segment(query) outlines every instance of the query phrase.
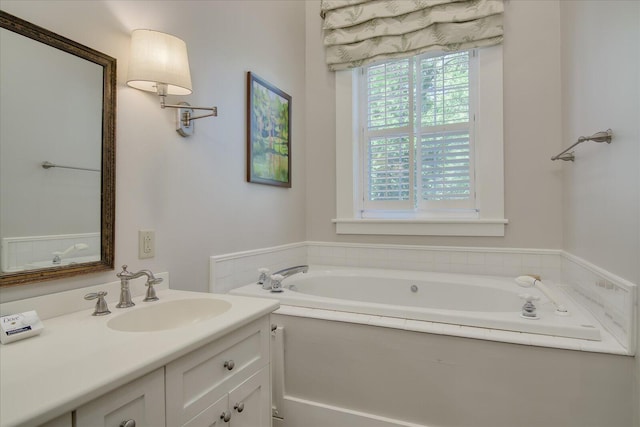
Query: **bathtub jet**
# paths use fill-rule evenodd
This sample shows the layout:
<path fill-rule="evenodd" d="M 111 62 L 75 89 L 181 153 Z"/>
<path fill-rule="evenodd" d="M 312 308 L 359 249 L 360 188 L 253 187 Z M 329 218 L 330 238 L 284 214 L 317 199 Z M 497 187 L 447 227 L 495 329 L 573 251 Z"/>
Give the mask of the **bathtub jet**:
<path fill-rule="evenodd" d="M 560 303 L 558 297 L 544 284 L 541 282 L 540 278 L 529 275 L 523 275 L 525 276 L 520 276 L 515 279 L 516 283 L 521 286 L 528 288 L 535 287 L 540 290 L 555 307 L 555 314 L 565 316 L 570 314 L 564 305 Z"/>

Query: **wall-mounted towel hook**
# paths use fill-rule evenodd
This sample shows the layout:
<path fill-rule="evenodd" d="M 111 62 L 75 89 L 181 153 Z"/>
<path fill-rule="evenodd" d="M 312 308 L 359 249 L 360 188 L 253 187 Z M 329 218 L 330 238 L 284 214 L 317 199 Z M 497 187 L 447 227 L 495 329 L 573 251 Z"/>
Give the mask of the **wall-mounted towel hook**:
<path fill-rule="evenodd" d="M 553 161 L 557 160 L 570 161 L 574 161 L 575 157 L 573 152 L 567 152 L 579 144 L 586 141 L 592 141 L 600 143 L 605 142 L 608 144 L 610 144 L 612 140 L 612 129 L 608 129 L 605 131 L 598 132 L 588 137 L 581 136 L 575 143 L 557 155 L 550 158 Z"/>

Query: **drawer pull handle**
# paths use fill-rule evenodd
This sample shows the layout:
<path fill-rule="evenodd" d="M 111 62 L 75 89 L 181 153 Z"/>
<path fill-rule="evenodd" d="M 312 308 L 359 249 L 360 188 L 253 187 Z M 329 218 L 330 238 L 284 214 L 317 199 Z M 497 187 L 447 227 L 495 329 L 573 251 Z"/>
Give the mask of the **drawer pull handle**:
<path fill-rule="evenodd" d="M 233 360 L 229 360 L 224 362 L 224 367 L 228 369 L 230 371 L 234 369 L 235 365 L 235 364 Z"/>
<path fill-rule="evenodd" d="M 234 409 L 239 413 L 243 412 L 244 408 L 244 403 L 242 402 L 235 404 Z"/>
<path fill-rule="evenodd" d="M 224 421 L 225 422 L 229 422 L 231 418 L 231 414 L 225 411 L 220 415 L 220 419 Z"/>
<path fill-rule="evenodd" d="M 131 419 L 129 419 L 121 422 L 119 427 L 136 427 L 136 423 L 135 420 Z"/>

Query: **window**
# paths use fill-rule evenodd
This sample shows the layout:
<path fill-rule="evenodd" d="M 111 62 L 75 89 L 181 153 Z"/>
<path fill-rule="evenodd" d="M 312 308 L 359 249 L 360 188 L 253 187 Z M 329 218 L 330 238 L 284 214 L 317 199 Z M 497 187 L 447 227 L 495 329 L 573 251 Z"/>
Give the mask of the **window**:
<path fill-rule="evenodd" d="M 500 45 L 475 51 L 428 54 L 378 63 L 354 70 L 336 72 L 336 149 L 338 217 L 335 221 L 338 234 L 383 234 L 504 236 L 503 170 L 502 135 L 502 51 Z"/>
<path fill-rule="evenodd" d="M 360 72 L 359 103 L 361 111 L 359 124 L 362 137 L 361 146 L 363 163 L 363 216 L 380 216 L 380 210 L 394 210 L 413 215 L 425 214 L 442 209 L 475 211 L 473 140 L 473 122 L 475 113 L 471 107 L 475 88 L 474 52 L 466 51 L 433 56 L 425 55 L 377 64 L 362 68 Z"/>

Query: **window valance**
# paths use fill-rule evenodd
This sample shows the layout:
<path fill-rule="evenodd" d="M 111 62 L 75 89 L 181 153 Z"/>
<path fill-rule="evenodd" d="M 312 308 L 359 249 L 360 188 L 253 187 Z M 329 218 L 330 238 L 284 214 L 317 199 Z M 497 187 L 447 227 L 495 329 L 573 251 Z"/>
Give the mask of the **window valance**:
<path fill-rule="evenodd" d="M 410 56 L 430 51 L 456 51 L 500 44 L 503 38 L 502 18 L 504 9 L 503 0 L 321 0 L 321 14 L 323 18 L 324 42 L 326 53 L 326 61 L 331 71 L 357 67 L 379 60 Z"/>

